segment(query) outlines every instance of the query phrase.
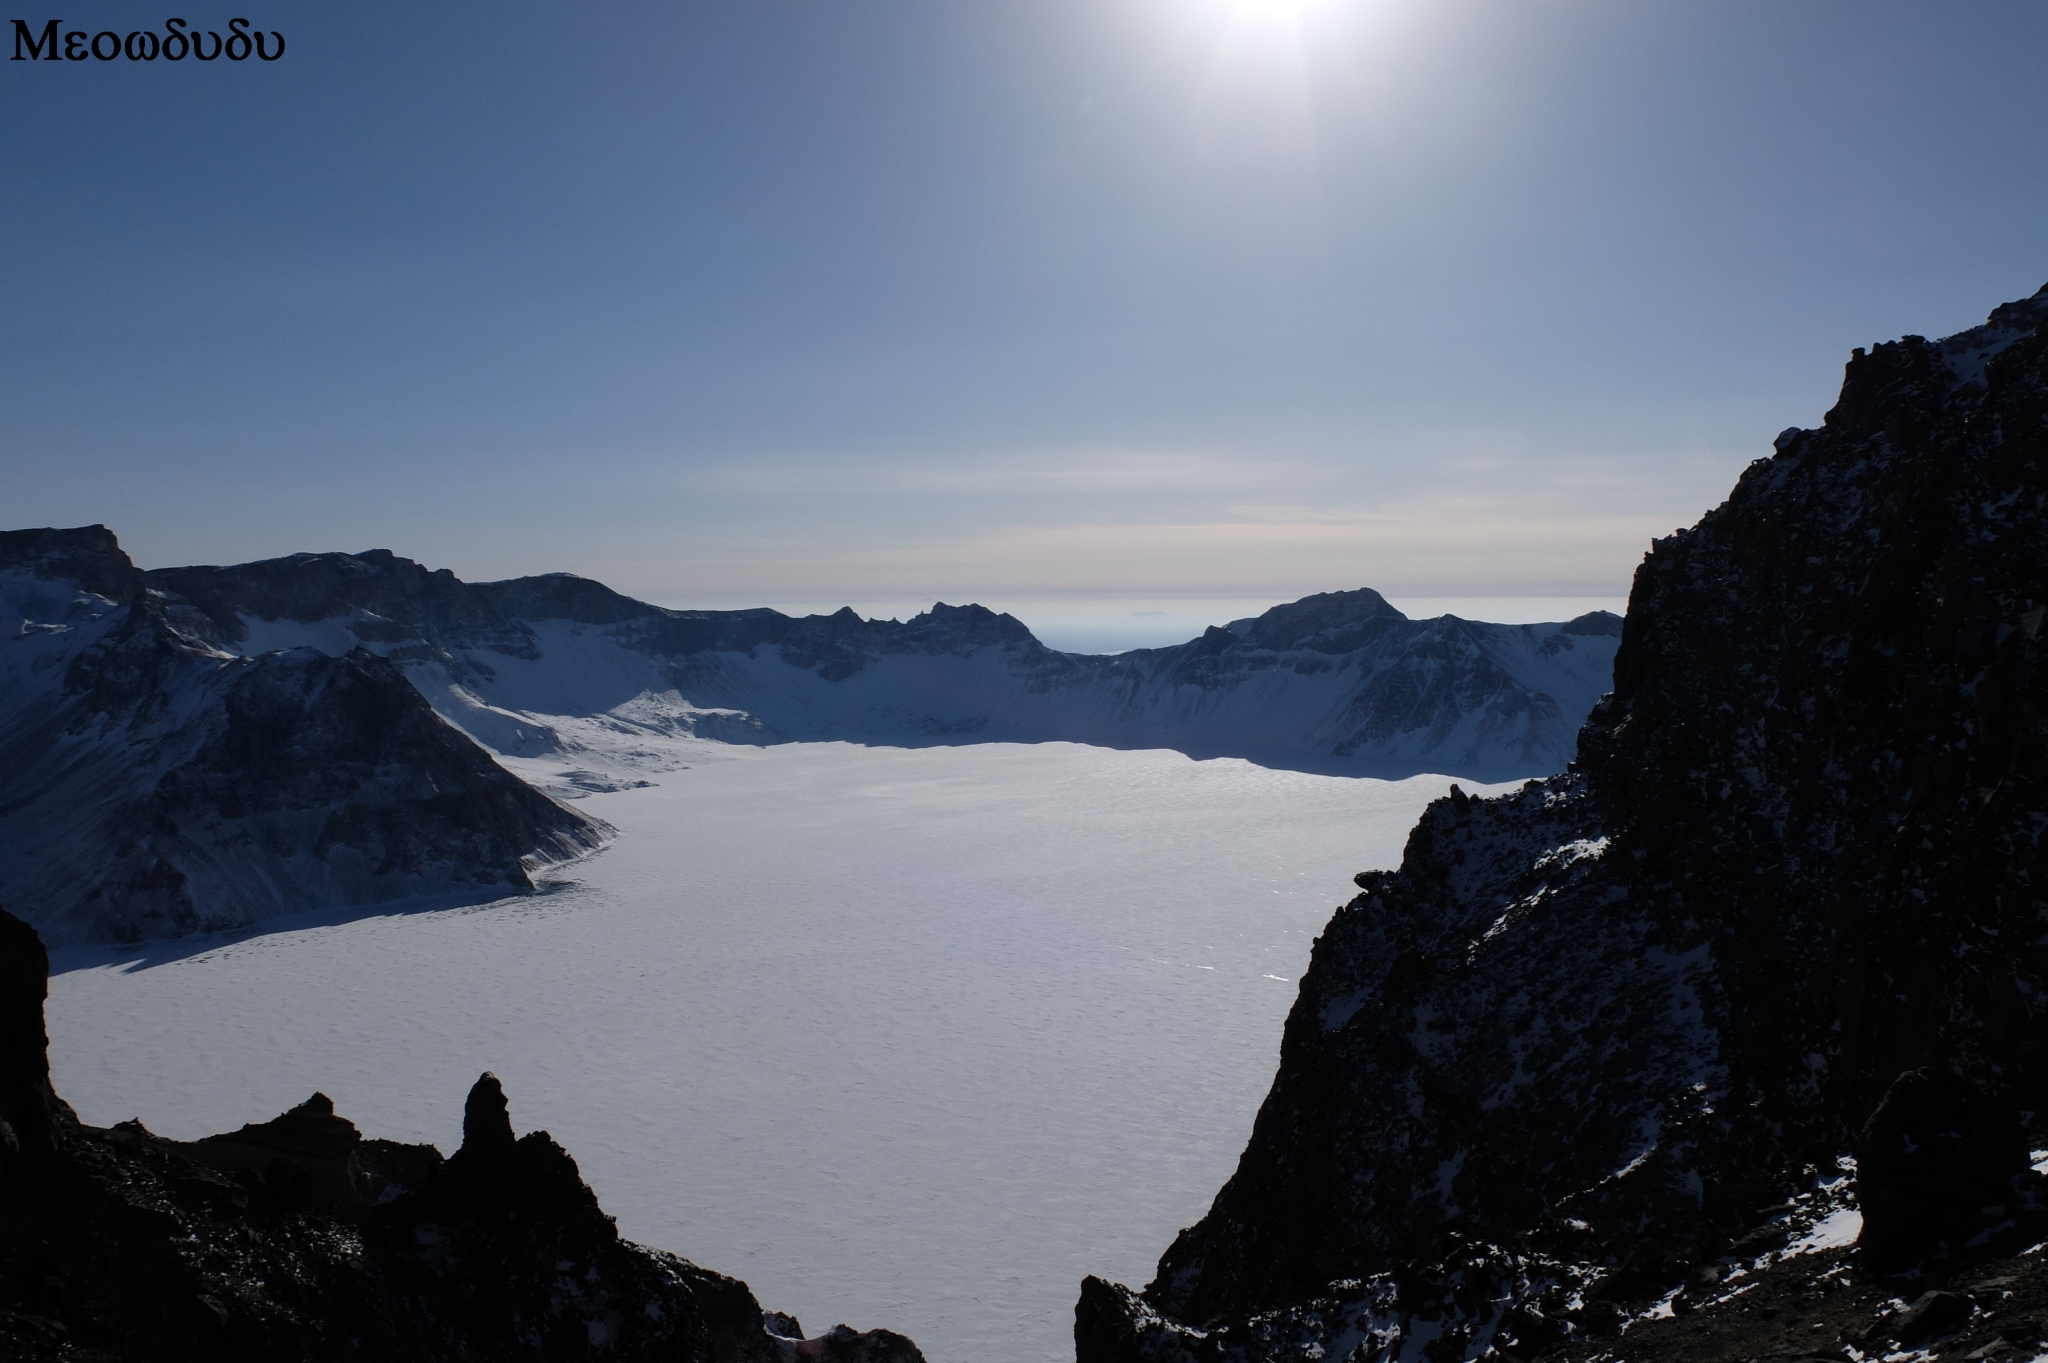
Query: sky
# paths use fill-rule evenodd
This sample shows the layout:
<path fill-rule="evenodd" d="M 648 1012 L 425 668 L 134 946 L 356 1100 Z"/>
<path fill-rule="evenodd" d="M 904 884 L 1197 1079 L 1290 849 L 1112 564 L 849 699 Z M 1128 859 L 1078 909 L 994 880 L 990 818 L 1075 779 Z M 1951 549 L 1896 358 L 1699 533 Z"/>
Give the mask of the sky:
<path fill-rule="evenodd" d="M 109 524 L 144 567 L 383 547 L 473 580 L 570 570 L 663 605 L 910 612 L 939 599 L 1011 609 L 1050 639 L 1107 648 L 1162 641 L 1311 592 L 1373 586 L 1410 611 L 1534 619 L 1621 600 L 1650 538 L 1696 520 L 1785 426 L 1818 424 L 1850 348 L 1907 333 L 1946 335 L 2048 282 L 2048 5 L 1404 0 L 883 0 L 271 4 L 237 9 L 288 42 L 282 59 L 0 63 L 0 526 Z M 101 2 L 21 15 L 87 31 L 163 30 L 164 7 Z M 190 25 L 227 34 L 231 11 L 198 9 Z"/>

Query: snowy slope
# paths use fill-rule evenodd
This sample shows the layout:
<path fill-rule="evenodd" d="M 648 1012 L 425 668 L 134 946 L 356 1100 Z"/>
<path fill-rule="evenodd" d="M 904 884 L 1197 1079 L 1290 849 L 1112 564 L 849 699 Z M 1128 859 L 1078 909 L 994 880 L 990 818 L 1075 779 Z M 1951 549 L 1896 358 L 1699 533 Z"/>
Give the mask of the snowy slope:
<path fill-rule="evenodd" d="M 907 622 L 863 620 L 849 610 L 797 620 L 772 611 L 668 611 L 619 596 L 598 584 L 562 575 L 471 585 L 382 551 L 303 556 L 233 567 L 160 570 L 150 584 L 207 615 L 219 646 L 247 654 L 304 646 L 335 655 L 360 647 L 391 657 L 444 717 L 502 755 L 533 756 L 560 749 L 559 718 L 609 716 L 625 726 L 746 743 L 839 740 L 900 745 L 993 741 L 1075 741 L 1120 748 L 1171 748 L 1199 757 L 1242 756 L 1273 766 L 1392 778 L 1432 771 L 1491 781 L 1551 773 L 1568 762 L 1578 726 L 1607 687 L 1621 622 L 1605 612 L 1568 622 L 1507 627 L 1455 618 L 1411 621 L 1369 589 L 1309 597 L 1177 646 L 1100 657 L 1048 650 L 1016 619 L 975 606 L 938 605 Z"/>
<path fill-rule="evenodd" d="M 210 642 L 206 618 L 150 592 L 109 533 L 97 529 L 0 535 L 0 660 L 0 898 L 53 942 L 120 941 L 239 926 L 280 912 L 453 894 L 494 896 L 530 887 L 527 870 L 597 847 L 609 830 L 517 780 L 431 710 L 391 663 L 364 651 L 336 655 L 307 648 L 248 657 Z"/>

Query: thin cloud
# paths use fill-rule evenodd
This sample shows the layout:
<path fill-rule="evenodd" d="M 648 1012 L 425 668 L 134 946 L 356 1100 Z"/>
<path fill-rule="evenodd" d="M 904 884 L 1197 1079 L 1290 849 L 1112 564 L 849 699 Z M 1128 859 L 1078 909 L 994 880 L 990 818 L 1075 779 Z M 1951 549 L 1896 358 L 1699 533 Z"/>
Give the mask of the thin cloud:
<path fill-rule="evenodd" d="M 1319 477 L 1308 461 L 1287 459 L 1254 462 L 1235 455 L 1105 448 L 1005 455 L 900 457 L 889 459 L 810 458 L 760 459 L 726 464 L 687 475 L 689 483 L 701 489 L 727 492 L 781 494 L 821 492 L 876 494 L 906 493 L 1100 495 L 1242 491 L 1279 481 L 1292 484 Z"/>
<path fill-rule="evenodd" d="M 1553 508 L 1424 504 L 1385 510 L 1338 513 L 1322 508 L 1264 508 L 1262 518 L 1166 523 L 1113 522 L 1006 527 L 918 543 L 853 546 L 783 543 L 727 546 L 717 557 L 668 565 L 638 564 L 633 578 L 655 573 L 719 598 L 738 592 L 806 599 L 1102 596 L 1106 588 L 1130 596 L 1260 596 L 1279 601 L 1315 592 L 1369 586 L 1391 594 L 1422 596 L 1498 596 L 1506 584 L 1522 595 L 1620 596 L 1653 535 L 1669 533 L 1668 516 L 1657 512 L 1560 514 Z"/>

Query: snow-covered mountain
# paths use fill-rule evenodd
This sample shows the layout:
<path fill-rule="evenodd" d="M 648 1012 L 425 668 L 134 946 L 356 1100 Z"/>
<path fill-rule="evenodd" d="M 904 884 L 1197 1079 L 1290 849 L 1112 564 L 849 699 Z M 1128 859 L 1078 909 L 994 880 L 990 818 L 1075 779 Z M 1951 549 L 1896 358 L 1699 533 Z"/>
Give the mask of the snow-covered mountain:
<path fill-rule="evenodd" d="M 1060 739 L 1121 748 L 1168 747 L 1200 757 L 1239 756 L 1270 764 L 1388 778 L 1433 771 L 1490 781 L 1550 773 L 1565 765 L 1578 727 L 1608 684 L 1621 620 L 1602 611 L 1562 624 L 1507 626 L 1456 619 L 1410 620 L 1370 589 L 1312 596 L 1173 647 L 1102 656 L 1061 653 L 1042 646 L 1019 620 L 976 606 L 938 605 L 906 622 L 862 619 L 852 611 L 796 619 L 771 610 L 662 610 L 565 574 L 472 585 L 381 550 L 360 554 L 310 554 L 227 568 L 194 567 L 148 573 L 148 585 L 203 617 L 213 645 L 244 654 L 304 646 L 337 656 L 361 647 L 396 662 L 443 716 L 501 755 L 530 756 L 561 748 L 557 719 L 603 717 L 611 724 L 738 742 L 844 740 L 895 745 Z"/>
<path fill-rule="evenodd" d="M 53 942 L 129 940 L 238 926 L 287 911 L 450 894 L 499 895 L 531 887 L 528 869 L 598 847 L 610 830 L 515 778 L 436 715 L 392 663 L 365 650 L 336 655 L 308 649 L 247 655 L 214 647 L 206 618 L 150 590 L 106 529 L 0 533 L 0 611 L 11 626 L 0 645 L 0 895 Z"/>
<path fill-rule="evenodd" d="M 573 778 L 549 787 L 570 797 L 617 779 L 603 759 L 636 734 L 753 743 L 831 739 L 896 745 L 1055 740 L 1247 757 L 1272 765 L 1390 777 L 1435 770 L 1487 781 L 1542 774 L 1563 766 L 1576 729 L 1606 686 L 1621 622 L 1601 612 L 1564 624 L 1504 626 L 1446 618 L 1412 622 L 1370 590 L 1313 596 L 1174 647 L 1095 657 L 1048 650 L 1014 617 L 941 604 L 909 621 L 657 608 L 567 574 L 472 585 L 389 553 L 311 554 L 237 566 L 137 571 L 104 527 L 0 533 L 0 761 L 0 892 L 54 942 L 121 939 L 230 927 L 295 909 L 527 887 L 528 868 L 597 846 L 609 831 L 516 780 L 491 759 L 551 758 Z"/>

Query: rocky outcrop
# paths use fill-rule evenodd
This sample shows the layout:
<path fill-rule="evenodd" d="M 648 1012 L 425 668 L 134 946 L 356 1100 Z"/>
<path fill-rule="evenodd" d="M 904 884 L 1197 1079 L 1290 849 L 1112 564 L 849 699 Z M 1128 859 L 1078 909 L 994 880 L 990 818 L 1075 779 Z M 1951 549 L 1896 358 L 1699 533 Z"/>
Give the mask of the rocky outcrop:
<path fill-rule="evenodd" d="M 356 1359 L 461 1360 L 662 1360 L 666 1363 L 923 1363 L 913 1343 L 889 1332 L 838 1329 L 805 1341 L 787 1316 L 766 1317 L 744 1283 L 621 1239 L 567 1153 L 543 1131 L 515 1137 L 499 1081 L 485 1074 L 469 1094 L 462 1147 L 445 1161 L 435 1148 L 364 1139 L 323 1094 L 273 1120 L 193 1143 L 165 1140 L 132 1121 L 107 1130 L 84 1126 L 49 1090 L 42 1015 L 47 960 L 32 928 L 0 910 L 0 1099 L 12 1139 L 0 1161 L 0 1355 L 28 1363 L 212 1359 L 290 1363 Z"/>
<path fill-rule="evenodd" d="M 1203 1221 L 1180 1235 L 1142 1296 L 1098 1282 L 1085 1289 L 1076 1324 L 1082 1359 L 1336 1357 L 1370 1339 L 1363 1356 L 1529 1356 L 1602 1336 L 1734 1249 L 1859 1148 L 1868 1148 L 1874 1269 L 1995 1250 L 2036 1216 L 2022 1152 L 2048 1112 L 2048 890 L 2038 881 L 2048 804 L 2048 289 L 1943 342 L 1911 337 L 1856 354 L 1822 428 L 1788 431 L 1698 526 L 1657 543 L 1636 576 L 1610 695 L 1583 729 L 1573 770 L 1498 800 L 1439 800 L 1416 826 L 1399 872 L 1369 875 L 1319 940 L 1283 1037 L 1280 1069 L 1237 1171 Z M 1925 1126 L 1930 1094 L 1981 1169 L 1901 1167 L 1887 1140 Z"/>
<path fill-rule="evenodd" d="M 1925 1068 L 1902 1073 L 1866 1122 L 1856 1144 L 1857 1189 L 1863 1221 L 1860 1243 L 1867 1263 L 1883 1272 L 1905 1271 L 1930 1258 L 1953 1254 L 1974 1242 L 1995 1237 L 2030 1194 L 2031 1172 L 2027 1136 L 2015 1112 L 1971 1083 L 1942 1069 Z"/>
<path fill-rule="evenodd" d="M 11 1179 L 18 1171 L 37 1169 L 54 1154 L 60 1123 L 70 1115 L 50 1086 L 44 1011 L 47 996 L 48 956 L 31 926 L 0 911 L 0 1180 Z"/>
<path fill-rule="evenodd" d="M 443 722 L 393 662 L 362 648 L 335 655 L 304 648 L 250 658 L 217 648 L 208 618 L 152 589 L 102 528 L 0 535 L 0 602 L 17 627 L 0 648 L 0 887 L 56 942 L 125 941 L 242 926 L 278 913 L 445 894 L 508 894 L 532 888 L 528 869 L 599 846 L 610 830 L 511 776 L 463 733 Z"/>

